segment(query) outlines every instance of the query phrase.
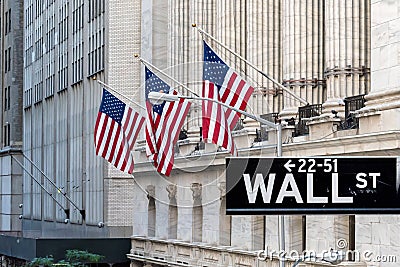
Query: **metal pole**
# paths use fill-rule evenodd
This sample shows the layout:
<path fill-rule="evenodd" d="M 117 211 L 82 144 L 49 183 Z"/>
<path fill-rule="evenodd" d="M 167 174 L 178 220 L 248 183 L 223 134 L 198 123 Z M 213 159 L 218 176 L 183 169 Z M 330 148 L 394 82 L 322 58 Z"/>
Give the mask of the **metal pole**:
<path fill-rule="evenodd" d="M 56 188 L 60 191 L 63 196 L 76 208 L 79 210 L 81 210 L 66 194 L 66 193 L 61 191 L 57 185 L 43 172 L 37 165 L 24 154 L 22 154 L 24 158 L 28 160 L 45 178 Z"/>
<path fill-rule="evenodd" d="M 138 103 L 134 101 L 128 97 L 127 97 L 113 88 L 107 84 L 101 81 L 96 79 L 97 82 L 105 87 L 109 89 L 120 96 L 131 102 L 141 108 L 145 110 L 146 110 L 146 108 Z"/>
<path fill-rule="evenodd" d="M 177 96 L 180 98 L 186 99 L 201 100 L 210 101 L 221 105 L 229 109 L 233 110 L 259 122 L 277 130 L 279 136 L 281 135 L 281 131 L 282 129 L 280 124 L 275 124 L 269 121 L 255 115 L 253 115 L 247 112 L 228 105 L 227 104 L 211 98 L 198 97 L 184 96 Z M 282 146 L 278 140 L 278 151 L 281 150 L 281 146 Z M 278 130 L 280 127 L 280 131 Z"/>
<path fill-rule="evenodd" d="M 194 95 L 198 97 L 199 97 L 199 95 L 185 85 L 163 71 L 156 67 L 152 64 L 142 58 L 137 54 L 133 55 L 138 58 L 143 64 L 149 66 L 154 69 L 158 72 L 162 73 L 162 74 L 176 83 L 180 86 Z"/>
<path fill-rule="evenodd" d="M 278 219 L 279 243 L 279 251 L 285 251 L 285 220 L 284 215 L 279 215 Z M 282 126 L 279 122 L 277 125 L 277 157 L 282 157 Z M 285 261 L 284 257 L 279 259 L 280 263 L 280 267 L 285 267 Z"/>
<path fill-rule="evenodd" d="M 276 80 L 275 79 L 271 77 L 256 66 L 228 47 L 211 35 L 200 28 L 195 24 L 192 24 L 192 27 L 196 27 L 197 29 L 200 33 L 205 35 L 214 41 L 234 55 L 245 62 L 247 64 L 258 72 L 276 85 L 283 90 L 289 94 L 297 100 L 306 105 L 309 104 L 306 100 L 298 96 L 285 87 Z"/>
<path fill-rule="evenodd" d="M 31 173 L 26 169 L 24 165 L 13 156 L 11 154 L 11 156 L 23 169 L 42 189 L 43 190 L 65 211 L 63 212 L 66 212 L 66 210 L 58 201 L 53 195 L 53 194 L 48 191 L 40 182 L 36 180 L 32 173 Z"/>

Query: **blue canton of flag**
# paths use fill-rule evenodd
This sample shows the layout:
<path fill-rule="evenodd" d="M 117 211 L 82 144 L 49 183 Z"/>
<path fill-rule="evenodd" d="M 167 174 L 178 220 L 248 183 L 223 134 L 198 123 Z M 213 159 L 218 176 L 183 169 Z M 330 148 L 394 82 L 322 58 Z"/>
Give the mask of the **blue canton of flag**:
<path fill-rule="evenodd" d="M 144 117 L 132 109 L 119 99 L 103 88 L 103 95 L 95 126 L 94 135 L 94 140 L 96 151 L 96 155 L 99 155 L 104 158 L 120 170 L 132 174 L 134 165 L 133 158 L 131 153 L 136 139 L 141 128 L 144 122 Z"/>
<path fill-rule="evenodd" d="M 104 90 L 103 95 L 103 97 L 100 108 L 100 112 L 104 113 L 110 117 L 119 124 L 121 124 L 122 119 L 126 104 L 114 96 L 109 92 L 106 90 Z"/>
<path fill-rule="evenodd" d="M 225 77 L 229 69 L 229 68 L 211 48 L 204 42 L 204 53 L 203 76 L 203 80 L 207 80 L 211 82 L 215 85 L 220 89 L 224 82 Z"/>
<path fill-rule="evenodd" d="M 146 77 L 146 83 L 145 90 L 147 114 L 146 127 L 146 150 L 147 156 L 152 158 L 157 171 L 168 176 L 169 176 L 173 167 L 174 159 L 174 145 L 177 141 L 182 126 L 189 110 L 190 104 L 187 100 L 181 99 L 179 101 L 171 102 L 164 102 L 160 105 L 154 105 L 149 101 L 148 96 L 150 92 L 160 92 L 170 94 L 177 94 L 176 90 L 170 90 L 169 84 L 167 84 L 159 78 L 146 67 L 145 69 Z"/>
<path fill-rule="evenodd" d="M 150 92 L 158 92 L 169 93 L 170 89 L 169 85 L 167 84 L 154 74 L 149 69 L 145 68 L 146 89 L 145 93 L 146 97 L 146 101 L 149 101 L 148 96 Z M 161 104 L 157 105 L 153 105 L 153 111 L 161 115 L 164 107 L 165 105 L 165 101 Z"/>

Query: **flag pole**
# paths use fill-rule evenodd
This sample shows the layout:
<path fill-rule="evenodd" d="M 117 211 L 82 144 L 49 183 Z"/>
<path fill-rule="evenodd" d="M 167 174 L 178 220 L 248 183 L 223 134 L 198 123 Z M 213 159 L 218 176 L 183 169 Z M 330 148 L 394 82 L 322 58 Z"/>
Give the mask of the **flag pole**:
<path fill-rule="evenodd" d="M 119 92 L 113 88 L 109 85 L 99 80 L 98 80 L 94 77 L 93 79 L 97 81 L 100 84 L 109 89 L 120 96 L 124 98 L 124 99 L 129 101 L 139 107 L 145 110 L 146 110 L 146 108 L 138 103 L 134 101 L 130 98 Z"/>
<path fill-rule="evenodd" d="M 268 75 L 256 66 L 228 47 L 211 35 L 200 28 L 194 23 L 191 27 L 197 28 L 200 34 L 205 35 L 237 57 L 242 60 L 247 64 L 280 88 L 286 92 L 300 102 L 306 105 L 310 104 L 306 100 L 298 96 L 285 87 L 277 81 Z M 284 215 L 279 215 L 278 220 L 278 232 L 279 238 L 278 242 L 280 251 L 285 251 L 285 225 L 284 227 L 285 220 Z M 277 157 L 282 157 L 282 128 L 281 124 L 277 124 Z M 280 267 L 285 267 L 285 259 L 280 257 L 279 262 Z M 266 247 L 266 241 L 265 244 Z"/>
<path fill-rule="evenodd" d="M 137 58 L 146 66 L 148 66 L 154 69 L 158 72 L 159 72 L 176 83 L 180 86 L 194 95 L 198 97 L 200 96 L 188 87 L 171 76 L 167 74 L 163 71 L 156 67 L 152 64 L 142 58 L 137 54 L 136 54 L 133 56 Z"/>
<path fill-rule="evenodd" d="M 197 24 L 193 23 L 192 26 L 198 30 L 200 34 L 205 35 L 209 38 L 211 39 L 237 57 L 242 60 L 247 64 L 269 80 L 283 90 L 293 97 L 297 100 L 306 105 L 310 104 L 304 99 L 298 96 L 285 87 L 276 80 L 264 72 L 256 66 L 228 47 L 211 35 L 199 27 L 198 28 Z"/>

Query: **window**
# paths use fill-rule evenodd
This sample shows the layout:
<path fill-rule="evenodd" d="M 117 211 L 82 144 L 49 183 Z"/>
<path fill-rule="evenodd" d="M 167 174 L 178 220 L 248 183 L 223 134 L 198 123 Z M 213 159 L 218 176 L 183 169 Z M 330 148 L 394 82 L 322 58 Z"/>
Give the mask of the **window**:
<path fill-rule="evenodd" d="M 4 107 L 4 111 L 6 111 L 10 109 L 10 99 L 11 101 L 10 96 L 10 86 L 6 87 L 5 86 L 4 93 L 4 101 L 3 105 Z"/>
<path fill-rule="evenodd" d="M 7 73 L 8 69 L 8 49 L 5 50 L 4 63 L 4 72 Z"/>
<path fill-rule="evenodd" d="M 105 11 L 104 7 L 105 5 L 104 0 L 97 1 L 89 1 L 89 36 L 88 40 L 89 44 L 88 59 L 88 75 L 90 76 L 99 72 L 104 69 L 105 39 L 104 17 L 104 13 Z"/>
<path fill-rule="evenodd" d="M 9 9 L 9 10 L 5 12 L 5 21 L 4 19 L 5 25 L 5 35 L 6 35 L 11 32 L 11 9 Z"/>
<path fill-rule="evenodd" d="M 79 82 L 83 80 L 83 49 L 84 45 L 83 40 L 83 21 L 84 23 L 83 14 L 83 10 L 84 5 L 83 4 L 83 0 L 75 0 L 72 14 L 73 18 L 73 27 L 72 32 L 73 36 L 73 40 L 72 59 L 73 59 L 72 66 L 72 83 L 74 84 Z"/>
<path fill-rule="evenodd" d="M 10 125 L 11 124 L 7 123 L 6 124 L 4 127 L 3 138 L 4 146 L 10 146 Z"/>
<path fill-rule="evenodd" d="M 58 56 L 58 80 L 59 82 L 58 87 L 58 91 L 64 90 L 68 88 L 68 57 L 69 59 L 68 50 L 68 18 L 69 2 L 65 2 L 60 6 L 59 11 L 59 19 L 58 23 L 59 35 L 58 34 L 59 42 L 59 49 L 60 53 Z"/>
<path fill-rule="evenodd" d="M 9 47 L 9 48 L 5 50 L 4 57 L 4 72 L 6 73 L 11 70 L 11 47 Z"/>
<path fill-rule="evenodd" d="M 11 14 L 11 9 L 9 9 L 8 14 L 8 33 L 11 32 L 11 20 L 12 22 L 11 17 L 12 19 Z"/>

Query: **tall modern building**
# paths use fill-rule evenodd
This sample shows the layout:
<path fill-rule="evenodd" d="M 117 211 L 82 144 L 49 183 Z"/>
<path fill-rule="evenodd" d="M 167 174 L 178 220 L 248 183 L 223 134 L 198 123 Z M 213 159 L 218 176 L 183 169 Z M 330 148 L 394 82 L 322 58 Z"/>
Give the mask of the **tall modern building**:
<path fill-rule="evenodd" d="M 0 147 L 0 233 L 18 236 L 21 230 L 21 222 L 18 218 L 21 213 L 19 206 L 22 202 L 22 184 L 21 167 L 16 163 L 14 159 L 21 160 L 22 148 L 23 124 L 22 96 L 23 92 L 23 57 L 21 57 L 23 50 L 23 5 L 22 1 L 1 1 L 0 45 L 1 57 L 0 67 L 1 71 L 0 79 L 1 85 L 0 119 L 1 125 L 0 134 L 1 138 Z"/>
<path fill-rule="evenodd" d="M 283 123 L 283 157 L 336 156 L 399 156 L 400 104 L 399 60 L 397 54 L 399 50 L 399 38 L 400 2 L 388 0 L 357 0 L 351 1 L 299 0 L 237 1 L 192 0 L 188 1 L 144 1 L 142 5 L 142 56 L 201 94 L 203 37 L 227 63 L 241 73 L 256 89 L 247 110 L 272 121 L 278 117 Z M 199 104 L 192 106 L 185 128 L 189 137 L 178 142 L 174 170 L 169 178 L 158 175 L 152 165 L 146 161 L 143 146 L 136 149 L 142 156 L 141 163 L 136 164 L 134 199 L 134 220 L 131 252 L 128 256 L 134 266 L 277 266 L 277 260 L 258 261 L 255 250 L 266 249 L 279 251 L 278 216 L 225 216 L 225 159 L 230 154 L 214 145 L 200 145 L 201 109 Z M 290 251 L 342 249 L 344 240 L 345 249 L 362 252 L 371 251 L 375 256 L 384 255 L 400 255 L 400 244 L 397 238 L 399 215 L 292 215 L 285 217 L 285 250 Z M 233 135 L 239 150 L 239 156 L 276 156 L 276 130 L 264 129 L 252 119 L 244 119 Z M 210 38 L 199 33 L 191 24 L 194 23 L 278 81 L 309 104 L 301 103 Z M 393 266 L 397 264 L 366 259 L 361 255 L 360 260 L 348 264 L 358 266 Z"/>
<path fill-rule="evenodd" d="M 132 177 L 117 170 L 95 154 L 93 133 L 102 93 L 102 86 L 96 81 L 101 81 L 128 97 L 139 100 L 140 74 L 140 65 L 134 58 L 134 54 L 140 52 L 140 5 L 139 1 L 71 0 L 27 0 L 23 1 L 1 1 L 2 11 L 1 22 L 2 76 L 2 115 L 1 119 L 2 153 L 13 153 L 16 145 L 19 149 L 18 159 L 23 165 L 23 169 L 17 167 L 19 181 L 10 176 L 10 167 L 18 164 L 10 156 L 2 157 L 0 194 L 1 207 L 1 231 L 18 231 L 18 237 L 0 236 L 0 254 L 10 258 L 30 260 L 36 257 L 52 255 L 57 259 L 64 257 L 66 249 L 83 249 L 106 256 L 105 261 L 109 263 L 127 262 L 126 254 L 129 250 L 133 221 L 133 196 L 130 189 L 135 185 Z"/>

